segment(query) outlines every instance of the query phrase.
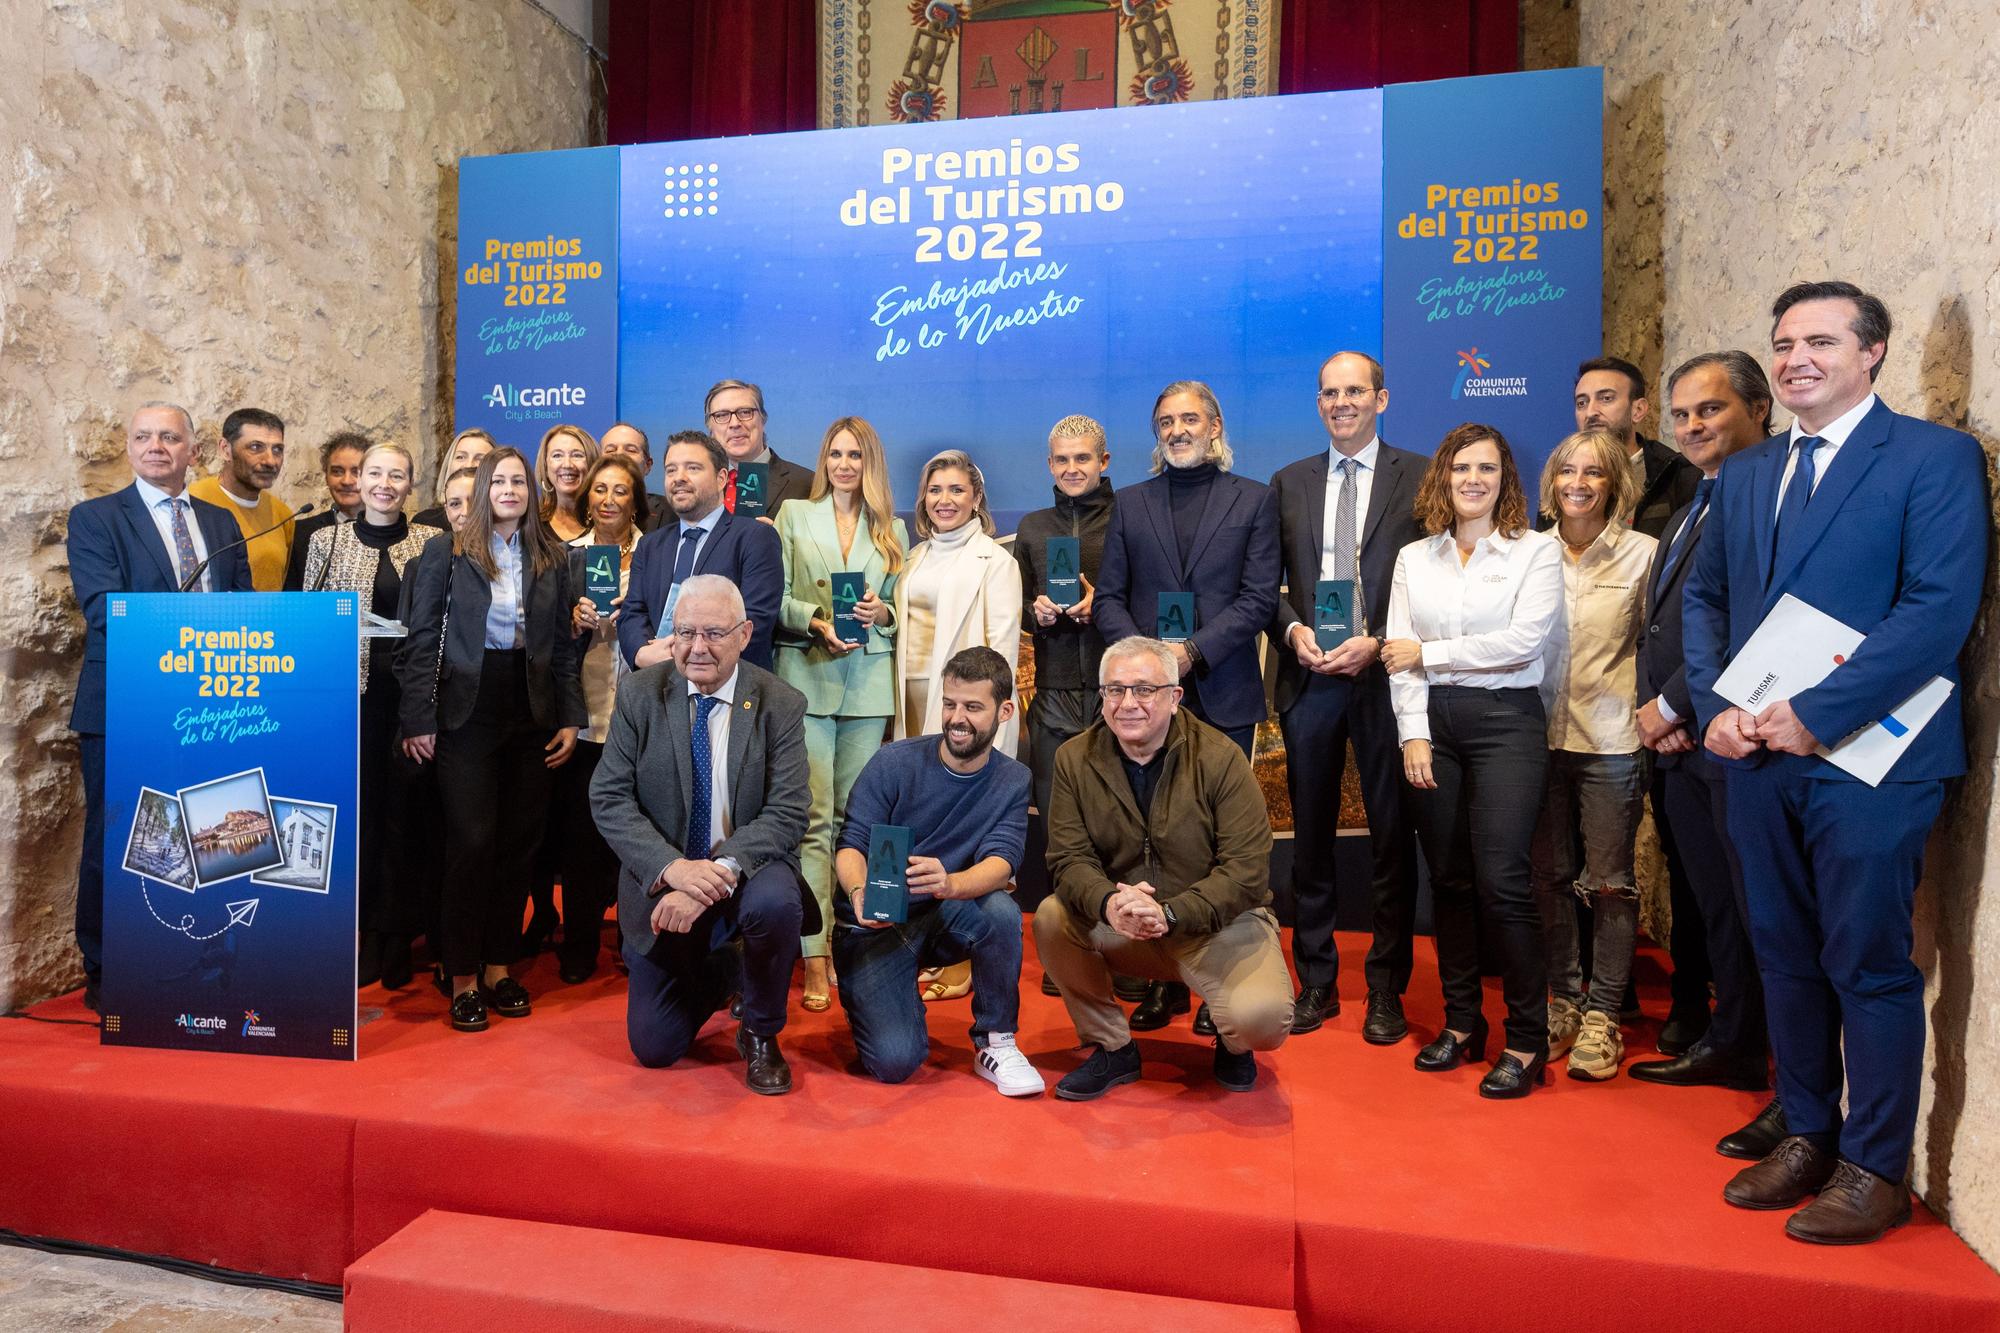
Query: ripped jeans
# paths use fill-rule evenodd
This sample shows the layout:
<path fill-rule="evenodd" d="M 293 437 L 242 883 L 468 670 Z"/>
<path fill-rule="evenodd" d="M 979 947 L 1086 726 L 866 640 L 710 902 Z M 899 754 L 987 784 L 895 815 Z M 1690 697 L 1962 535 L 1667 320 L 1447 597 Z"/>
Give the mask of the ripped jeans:
<path fill-rule="evenodd" d="M 1532 844 L 1532 876 L 1542 920 L 1551 995 L 1584 1010 L 1594 1009 L 1618 1016 L 1630 974 L 1638 926 L 1638 892 L 1634 879 L 1634 844 L 1642 809 L 1645 751 L 1623 755 L 1550 751 L 1546 794 Z M 1580 962 L 1576 900 L 1591 904 L 1594 925 L 1592 977 L 1586 997 Z"/>

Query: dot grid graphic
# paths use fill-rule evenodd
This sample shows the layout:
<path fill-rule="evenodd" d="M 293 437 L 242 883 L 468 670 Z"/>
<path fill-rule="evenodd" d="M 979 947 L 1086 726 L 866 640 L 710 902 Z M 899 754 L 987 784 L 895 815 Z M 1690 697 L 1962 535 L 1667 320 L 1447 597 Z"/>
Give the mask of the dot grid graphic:
<path fill-rule="evenodd" d="M 714 162 L 670 165 L 664 168 L 663 216 L 669 219 L 694 218 L 716 215 L 719 211 L 719 165 Z"/>

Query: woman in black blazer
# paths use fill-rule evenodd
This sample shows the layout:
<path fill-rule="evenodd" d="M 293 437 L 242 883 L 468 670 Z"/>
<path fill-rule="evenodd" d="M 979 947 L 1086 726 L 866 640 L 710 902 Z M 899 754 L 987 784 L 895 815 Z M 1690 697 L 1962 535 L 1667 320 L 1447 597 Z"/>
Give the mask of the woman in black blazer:
<path fill-rule="evenodd" d="M 550 772 L 568 761 L 587 716 L 570 611 L 577 597 L 565 551 L 541 520 L 527 462 L 517 450 L 502 446 L 480 461 L 466 523 L 455 533 L 434 538 L 416 567 L 403 672 L 402 746 L 413 760 L 436 760 L 445 814 L 446 854 L 438 948 L 452 987 L 451 1024 L 460 1031 L 485 1030 L 488 1007 L 510 1018 L 528 1015 L 531 997 L 507 970 L 518 956 L 530 865 L 542 834 L 550 792 Z"/>

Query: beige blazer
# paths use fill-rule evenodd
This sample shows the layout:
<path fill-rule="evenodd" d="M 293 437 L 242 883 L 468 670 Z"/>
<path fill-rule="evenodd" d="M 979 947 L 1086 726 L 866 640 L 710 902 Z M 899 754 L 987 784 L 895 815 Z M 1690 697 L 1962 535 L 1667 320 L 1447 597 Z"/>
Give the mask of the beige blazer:
<path fill-rule="evenodd" d="M 979 568 L 979 578 L 961 580 L 941 590 L 936 611 L 936 625 L 930 662 L 926 672 L 927 694 L 921 735 L 936 732 L 942 728 L 940 668 L 956 652 L 971 646 L 989 646 L 1002 654 L 1018 677 L 1022 614 L 1022 588 L 1018 564 L 998 542 L 979 531 L 970 536 L 965 553 L 969 566 Z M 913 548 L 895 587 L 895 613 L 899 631 L 908 625 L 907 589 L 930 552 L 931 542 L 925 541 Z M 904 652 L 909 636 L 900 631 L 896 637 L 897 707 L 895 717 L 895 738 L 908 738 L 901 699 L 910 676 Z M 1020 722 L 1017 678 L 1014 699 L 1015 715 L 1002 725 L 995 738 L 994 749 L 1011 757 L 1017 754 Z"/>

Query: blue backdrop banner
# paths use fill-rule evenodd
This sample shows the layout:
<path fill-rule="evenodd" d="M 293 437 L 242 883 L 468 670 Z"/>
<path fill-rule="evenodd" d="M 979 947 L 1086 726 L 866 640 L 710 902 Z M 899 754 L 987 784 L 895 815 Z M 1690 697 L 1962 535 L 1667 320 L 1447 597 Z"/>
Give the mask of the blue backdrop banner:
<path fill-rule="evenodd" d="M 1392 86 L 1384 91 L 1384 359 L 1390 371 L 1394 439 L 1428 453 L 1454 425 L 1472 420 L 1498 428 L 1512 444 L 1532 498 L 1540 465 L 1560 438 L 1574 430 L 1573 391 L 1577 364 L 1601 353 L 1602 269 L 1601 69 L 1586 68 Z"/>
<path fill-rule="evenodd" d="M 352 593 L 115 595 L 108 604 L 104 1021 L 104 1043 L 354 1059 L 359 609 Z"/>
<path fill-rule="evenodd" d="M 543 432 L 557 423 L 580 424 L 596 435 L 616 420 L 618 245 L 617 216 L 618 148 L 606 148 L 462 159 L 459 184 L 456 430 L 477 426 L 532 455 Z"/>

